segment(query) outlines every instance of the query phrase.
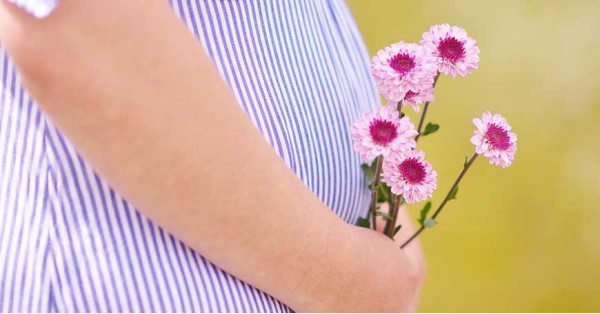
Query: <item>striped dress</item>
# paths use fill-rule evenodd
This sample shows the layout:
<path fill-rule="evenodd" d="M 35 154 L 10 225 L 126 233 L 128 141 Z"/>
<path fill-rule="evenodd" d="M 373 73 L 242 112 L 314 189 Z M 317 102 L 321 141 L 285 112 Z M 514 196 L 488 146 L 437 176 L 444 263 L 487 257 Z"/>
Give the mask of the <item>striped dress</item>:
<path fill-rule="evenodd" d="M 30 97 L 19 79 L 15 65 L 0 45 L 0 312 L 289 312 L 288 307 L 264 292 L 228 274 L 142 215 L 99 177 Z M 227 1 L 171 0 L 171 7 L 205 48 L 251 120 L 278 154 L 306 185 L 341 218 L 350 224 L 365 214 L 369 200 L 366 180 L 361 172 L 359 156 L 353 151 L 348 128 L 356 118 L 380 103 L 368 70 L 368 54 L 349 10 L 342 0 L 297 0 Z M 54 0 L 29 1 L 13 0 L 19 2 L 49 4 Z"/>

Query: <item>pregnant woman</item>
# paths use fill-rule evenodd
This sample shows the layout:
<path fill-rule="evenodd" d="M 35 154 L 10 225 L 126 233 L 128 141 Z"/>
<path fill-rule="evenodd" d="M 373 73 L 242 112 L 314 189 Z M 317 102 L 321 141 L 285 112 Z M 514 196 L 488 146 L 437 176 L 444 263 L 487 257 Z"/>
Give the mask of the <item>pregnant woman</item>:
<path fill-rule="evenodd" d="M 341 0 L 253 1 L 151 0 L 62 1 L 49 13 L 52 1 L 0 1 L 0 312 L 166 312 L 415 311 L 425 268 L 418 241 L 401 251 L 396 243 L 375 231 L 353 226 L 357 218 L 365 215 L 369 201 L 367 182 L 361 171 L 359 156 L 353 151 L 348 128 L 360 114 L 380 104 L 368 71 L 368 54 L 348 9 Z M 404 214 L 401 238 L 410 234 L 412 227 Z"/>

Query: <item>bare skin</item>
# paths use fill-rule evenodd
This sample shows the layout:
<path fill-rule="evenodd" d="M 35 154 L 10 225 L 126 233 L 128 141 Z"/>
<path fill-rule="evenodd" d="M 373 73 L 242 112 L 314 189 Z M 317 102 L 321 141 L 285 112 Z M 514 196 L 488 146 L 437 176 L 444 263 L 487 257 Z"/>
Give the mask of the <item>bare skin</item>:
<path fill-rule="evenodd" d="M 143 213 L 223 269 L 270 294 L 299 312 L 322 311 L 415 311 L 425 269 L 420 247 L 417 241 L 402 251 L 397 248 L 399 244 L 374 231 L 347 225 L 314 195 L 280 159 L 244 113 L 200 45 L 177 18 L 164 0 L 114 0 L 92 1 L 64 0 L 49 18 L 39 21 L 4 1 L 0 0 L 0 40 L 15 61 L 29 91 L 45 112 L 101 176 Z M 400 222 L 405 225 L 399 237 L 405 240 L 414 230 L 406 216 L 401 215 Z"/>

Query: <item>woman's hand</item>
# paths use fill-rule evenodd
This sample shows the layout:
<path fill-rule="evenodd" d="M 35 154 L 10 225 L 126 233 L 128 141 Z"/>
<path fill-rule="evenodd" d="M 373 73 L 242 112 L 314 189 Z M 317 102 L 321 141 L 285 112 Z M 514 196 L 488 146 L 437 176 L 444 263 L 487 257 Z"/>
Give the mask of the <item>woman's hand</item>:
<path fill-rule="evenodd" d="M 96 1 L 62 0 L 54 13 L 44 20 L 36 19 L 4 1 L 0 0 L 0 40 L 14 60 L 31 95 L 79 152 L 110 185 L 144 214 L 224 270 L 272 295 L 297 311 L 383 311 L 392 312 L 413 310 L 424 270 L 416 244 L 406 251 L 398 250 L 398 244 L 373 231 L 347 225 L 319 200 L 295 175 L 271 148 L 241 109 L 202 47 L 177 18 L 165 0 L 110 0 Z"/>
<path fill-rule="evenodd" d="M 415 273 L 413 285 L 415 289 L 413 293 L 412 301 L 407 306 L 410 312 L 417 310 L 422 285 L 426 275 L 426 264 L 421 244 L 418 238 L 410 242 L 412 243 L 401 251 L 407 256 L 411 264 L 411 267 L 415 267 Z M 409 215 L 406 207 L 402 206 L 399 211 L 397 221 L 397 225 L 402 225 L 402 227 L 395 236 L 395 242 L 398 247 L 414 234 L 416 230 L 413 220 Z M 379 232 L 383 234 L 386 222 L 381 216 L 377 216 L 377 228 Z M 381 203 L 379 211 L 387 213 L 389 212 L 389 207 L 388 203 Z"/>

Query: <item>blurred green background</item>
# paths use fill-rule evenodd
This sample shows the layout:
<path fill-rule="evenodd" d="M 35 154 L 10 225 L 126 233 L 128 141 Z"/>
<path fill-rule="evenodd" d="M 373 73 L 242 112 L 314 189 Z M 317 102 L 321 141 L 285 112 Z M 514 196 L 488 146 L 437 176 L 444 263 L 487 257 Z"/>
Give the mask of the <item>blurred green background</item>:
<path fill-rule="evenodd" d="M 480 1 L 474 0 L 454 1 L 348 0 L 371 54 L 396 41 L 418 42 L 422 33 L 432 25 L 443 23 L 464 27 L 470 36 L 477 40 L 481 51 L 479 68 L 466 78 L 441 76 L 428 117 L 441 125 L 440 131 L 421 140 L 419 144 L 439 174 L 439 187 L 434 199 L 434 206 L 439 203 L 461 169 L 465 156 L 475 150 L 469 142 L 473 130 L 472 119 L 487 110 L 504 115 L 518 135 L 518 151 L 513 167 L 504 169 L 488 164 L 485 158 L 479 159 L 461 185 L 457 200 L 451 202 L 441 215 L 435 228 L 423 234 L 422 239 L 428 262 L 428 278 L 424 286 L 420 311 L 426 312 L 537 311 L 552 312 L 575 311 L 600 312 L 600 115 L 600 0 L 557 1 Z M 415 217 L 422 204 L 410 208 Z M 417 116 L 408 108 L 414 122 Z"/>

